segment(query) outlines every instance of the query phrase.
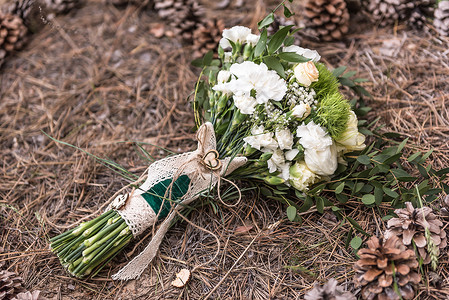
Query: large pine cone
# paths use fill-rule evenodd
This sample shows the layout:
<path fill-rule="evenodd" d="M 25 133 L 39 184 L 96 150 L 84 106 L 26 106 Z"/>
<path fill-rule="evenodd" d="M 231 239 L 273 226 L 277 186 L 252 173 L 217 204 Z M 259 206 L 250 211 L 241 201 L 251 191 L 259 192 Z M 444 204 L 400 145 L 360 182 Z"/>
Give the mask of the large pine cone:
<path fill-rule="evenodd" d="M 14 272 L 10 272 L 5 270 L 1 270 L 3 271 L 0 271 L 0 300 L 4 300 L 11 299 L 19 293 L 25 290 L 23 288 L 22 285 L 22 278 L 17 276 Z"/>
<path fill-rule="evenodd" d="M 449 1 L 443 1 L 439 2 L 438 7 L 435 11 L 435 14 L 434 25 L 439 34 L 443 36 L 449 36 Z"/>
<path fill-rule="evenodd" d="M 393 236 L 388 239 L 379 239 L 373 235 L 367 242 L 368 248 L 361 249 L 357 252 L 360 258 L 356 263 L 354 267 L 356 273 L 354 277 L 354 281 L 357 286 L 361 286 L 361 295 L 363 299 L 395 300 L 399 300 L 400 296 L 395 292 L 394 287 L 396 281 L 398 286 L 398 290 L 401 295 L 402 299 L 413 299 L 415 292 L 415 285 L 420 282 L 421 278 L 417 270 L 419 264 L 413 250 L 407 249 L 397 237 Z"/>
<path fill-rule="evenodd" d="M 339 286 L 337 281 L 333 278 L 326 283 L 322 286 L 317 284 L 314 288 L 305 295 L 304 299 L 307 300 L 356 300 L 356 297 L 352 293 L 344 291 L 343 287 Z"/>
<path fill-rule="evenodd" d="M 193 33 L 199 26 L 202 22 L 204 10 L 197 0 L 156 0 L 154 6 L 160 17 L 167 20 L 175 35 L 180 36 L 185 42 L 190 43 L 193 41 Z"/>
<path fill-rule="evenodd" d="M 427 17 L 431 16 L 435 3 L 435 0 L 416 0 L 412 1 L 408 0 L 369 0 L 365 2 L 365 6 L 364 8 L 375 22 L 382 26 L 386 26 L 391 25 L 398 21 L 405 21 L 410 25 L 418 28 L 422 27 Z"/>
<path fill-rule="evenodd" d="M 218 45 L 221 38 L 222 32 L 225 27 L 223 20 L 208 20 L 204 23 L 200 24 L 198 28 L 194 31 L 193 36 L 194 57 L 198 58 L 204 56 L 208 52 L 212 50 L 213 51 L 218 48 Z"/>
<path fill-rule="evenodd" d="M 349 26 L 349 13 L 344 0 L 308 0 L 305 6 L 305 15 L 308 20 L 307 28 L 312 30 L 316 34 L 318 38 L 324 41 L 339 40 L 348 32 Z"/>
<path fill-rule="evenodd" d="M 437 255 L 439 254 L 439 250 L 445 248 L 447 245 L 446 231 L 442 228 L 443 224 L 432 211 L 432 209 L 428 207 L 424 207 L 415 209 L 411 203 L 412 202 L 406 202 L 406 208 L 402 209 L 396 209 L 395 212 L 399 217 L 390 219 L 387 224 L 388 229 L 385 233 L 385 237 L 396 236 L 400 238 L 405 245 L 412 249 L 413 249 L 412 241 L 416 245 L 419 254 L 422 258 L 425 265 L 431 262 L 431 256 L 428 252 L 427 241 L 425 234 L 425 229 L 428 228 L 430 232 L 432 240 L 436 247 Z"/>
<path fill-rule="evenodd" d="M 4 59 L 8 52 L 19 49 L 23 46 L 25 42 L 25 38 L 27 31 L 27 29 L 23 23 L 23 20 L 18 16 L 13 15 L 9 14 L 4 15 L 0 13 L 0 67 L 3 63 Z"/>

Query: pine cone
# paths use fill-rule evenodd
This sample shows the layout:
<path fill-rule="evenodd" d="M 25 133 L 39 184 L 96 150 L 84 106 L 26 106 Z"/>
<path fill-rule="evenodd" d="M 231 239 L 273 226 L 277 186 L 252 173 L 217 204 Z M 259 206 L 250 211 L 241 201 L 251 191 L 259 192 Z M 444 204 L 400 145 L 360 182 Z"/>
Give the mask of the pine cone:
<path fill-rule="evenodd" d="M 22 281 L 21 277 L 18 277 L 14 272 L 10 272 L 5 270 L 1 270 L 3 271 L 0 271 L 0 300 L 4 300 L 11 299 L 19 293 L 25 290 L 23 288 L 22 285 Z"/>
<path fill-rule="evenodd" d="M 422 27 L 427 17 L 431 16 L 433 7 L 435 4 L 435 0 L 416 0 L 412 1 L 406 0 L 370 0 L 365 2 L 366 4 L 365 9 L 374 21 L 379 23 L 380 26 L 386 26 L 391 25 L 398 21 L 406 21 L 410 26 L 419 28 Z"/>
<path fill-rule="evenodd" d="M 449 1 L 443 1 L 439 2 L 438 7 L 435 11 L 435 14 L 434 25 L 438 33 L 443 36 L 449 36 Z"/>
<path fill-rule="evenodd" d="M 25 41 L 25 36 L 27 32 L 27 29 L 23 23 L 23 20 L 18 16 L 13 15 L 9 14 L 4 15 L 0 13 L 0 66 L 3 64 L 5 56 L 11 51 L 20 49 L 24 45 Z"/>
<path fill-rule="evenodd" d="M 40 0 L 44 5 L 47 12 L 56 13 L 54 14 L 66 13 L 72 9 L 80 5 L 81 5 L 82 1 L 80 0 Z"/>
<path fill-rule="evenodd" d="M 356 297 L 352 293 L 348 292 L 344 292 L 343 287 L 339 286 L 337 281 L 333 278 L 326 283 L 322 286 L 316 284 L 313 289 L 306 294 L 304 298 L 306 300 L 356 300 Z"/>
<path fill-rule="evenodd" d="M 198 28 L 193 32 L 193 37 L 194 57 L 198 58 L 204 56 L 208 51 L 217 49 L 219 42 L 221 38 L 221 34 L 225 27 L 223 20 L 214 20 L 208 20 L 204 23 L 200 24 Z"/>
<path fill-rule="evenodd" d="M 425 234 L 425 228 L 428 228 L 431 234 L 431 238 L 436 248 L 436 255 L 439 255 L 439 249 L 444 249 L 447 245 L 446 231 L 442 229 L 443 224 L 432 211 L 432 209 L 428 207 L 424 207 L 415 209 L 411 203 L 412 202 L 406 202 L 406 208 L 402 209 L 396 209 L 395 212 L 399 217 L 390 219 L 387 224 L 388 229 L 385 233 L 385 237 L 396 236 L 400 238 L 404 244 L 410 248 L 412 248 L 412 240 L 417 248 L 420 256 L 423 260 L 423 264 L 429 264 L 431 261 L 431 256 L 428 251 L 427 240 Z"/>
<path fill-rule="evenodd" d="M 5 6 L 5 12 L 20 17 L 23 21 L 24 25 L 32 32 L 36 32 L 46 24 L 42 21 L 42 17 L 46 15 L 42 7 L 37 0 L 14 0 Z"/>
<path fill-rule="evenodd" d="M 361 286 L 361 293 L 362 299 L 396 300 L 403 299 L 413 299 L 415 292 L 415 285 L 420 282 L 421 277 L 417 271 L 418 263 L 414 251 L 406 248 L 396 236 L 393 236 L 388 239 L 379 239 L 373 235 L 367 242 L 368 247 L 357 251 L 360 258 L 355 264 L 354 268 L 356 272 L 354 279 L 356 286 Z M 395 281 L 396 282 L 401 298 L 394 290 Z"/>
<path fill-rule="evenodd" d="M 193 39 L 193 32 L 198 28 L 201 23 L 202 18 L 204 14 L 204 10 L 197 0 L 156 0 L 154 6 L 160 17 L 169 21 L 169 24 L 172 29 L 174 34 L 180 36 L 186 43 L 191 43 Z"/>
<path fill-rule="evenodd" d="M 339 40 L 348 32 L 349 26 L 349 13 L 344 0 L 307 0 L 305 7 L 305 15 L 308 20 L 308 28 L 312 30 L 316 34 L 318 38 L 324 41 Z"/>

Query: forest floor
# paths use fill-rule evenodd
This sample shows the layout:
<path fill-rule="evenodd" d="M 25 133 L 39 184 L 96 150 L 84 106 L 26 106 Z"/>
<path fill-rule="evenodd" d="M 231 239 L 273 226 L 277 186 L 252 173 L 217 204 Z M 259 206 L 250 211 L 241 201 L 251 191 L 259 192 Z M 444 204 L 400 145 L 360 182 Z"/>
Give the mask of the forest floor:
<path fill-rule="evenodd" d="M 351 226 L 339 222 L 330 211 L 320 215 L 313 209 L 303 215 L 303 224 L 288 222 L 284 204 L 247 192 L 240 206 L 231 209 L 217 203 L 218 211 L 200 200 L 197 208 L 189 216 L 191 222 L 212 232 L 219 240 L 218 256 L 209 264 L 198 269 L 187 286 L 181 290 L 169 285 L 180 268 L 192 268 L 216 255 L 217 243 L 213 235 L 180 221 L 170 229 L 155 260 L 139 279 L 128 282 L 114 282 L 109 277 L 146 246 L 151 236 L 132 243 L 96 279 L 80 280 L 67 275 L 55 255 L 48 250 L 48 238 L 62 232 L 79 219 L 96 216 L 115 192 L 130 182 L 81 151 L 55 142 L 49 136 L 76 146 L 93 154 L 116 162 L 139 176 L 149 164 L 139 150 L 139 145 L 157 159 L 167 154 L 153 144 L 177 153 L 194 149 L 194 121 L 189 97 L 200 71 L 191 66 L 191 46 L 182 44 L 176 37 L 155 38 L 149 31 L 163 22 L 154 11 L 134 6 L 116 7 L 94 0 L 66 15 L 59 16 L 32 36 L 26 48 L 12 56 L 0 70 L 0 249 L 0 265 L 21 275 L 28 290 L 42 290 L 42 295 L 50 299 L 199 299 L 211 293 L 212 299 L 300 299 L 316 282 L 323 283 L 333 277 L 349 290 L 356 291 L 352 283 L 353 265 L 356 260 L 354 250 L 345 248 L 345 238 Z M 380 116 L 378 123 L 386 131 L 393 131 L 410 138 L 405 151 L 433 151 L 430 160 L 436 169 L 449 168 L 449 40 L 437 37 L 430 25 L 421 31 L 411 30 L 402 25 L 381 29 L 374 26 L 355 26 L 341 42 L 323 43 L 302 39 L 301 45 L 318 51 L 330 69 L 344 65 L 370 81 L 363 86 L 374 96 L 366 101 L 373 109 L 366 117 L 371 121 Z M 262 2 L 244 1 L 244 7 L 231 6 L 224 10 L 207 9 L 209 16 L 224 19 L 228 27 L 237 24 L 252 26 L 273 7 Z M 345 207 L 346 214 L 354 219 L 370 234 L 378 234 L 386 228 L 379 212 L 354 202 Z M 421 282 L 417 299 L 449 299 L 448 251 L 442 251 L 437 273 L 442 277 L 443 289 Z"/>

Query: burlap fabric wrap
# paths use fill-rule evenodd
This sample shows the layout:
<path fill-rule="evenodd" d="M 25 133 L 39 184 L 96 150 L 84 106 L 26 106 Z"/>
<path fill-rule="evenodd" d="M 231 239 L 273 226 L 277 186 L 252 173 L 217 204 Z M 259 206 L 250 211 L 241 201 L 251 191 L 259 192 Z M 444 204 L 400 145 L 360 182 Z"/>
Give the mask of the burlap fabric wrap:
<path fill-rule="evenodd" d="M 247 160 L 245 157 L 225 158 L 221 160 L 210 154 L 216 153 L 216 140 L 213 125 L 209 122 L 202 125 L 197 132 L 198 150 L 173 156 L 155 162 L 148 168 L 148 177 L 142 186 L 126 198 L 118 197 L 111 205 L 126 222 L 135 237 L 157 222 L 158 218 L 157 214 L 141 195 L 156 184 L 168 179 L 174 180 L 183 175 L 188 175 L 190 182 L 187 192 L 171 210 L 158 229 L 145 249 L 118 272 L 111 277 L 115 280 L 126 280 L 138 278 L 151 262 L 156 255 L 162 240 L 178 210 L 193 201 L 203 192 L 215 186 L 222 176 L 226 176 L 239 167 L 245 164 Z M 170 199 L 169 191 L 165 197 Z M 127 198 L 126 203 L 119 203 Z M 213 168 L 207 166 L 219 166 Z"/>

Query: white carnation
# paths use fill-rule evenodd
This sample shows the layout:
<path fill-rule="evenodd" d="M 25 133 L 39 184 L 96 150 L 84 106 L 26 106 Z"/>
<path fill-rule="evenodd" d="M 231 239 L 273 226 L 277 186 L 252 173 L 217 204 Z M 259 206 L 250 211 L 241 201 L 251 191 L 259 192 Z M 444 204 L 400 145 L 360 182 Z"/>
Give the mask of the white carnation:
<path fill-rule="evenodd" d="M 289 129 L 284 129 L 282 130 L 277 130 L 275 133 L 276 138 L 280 149 L 283 150 L 287 150 L 292 149 L 293 143 L 293 136 Z"/>
<path fill-rule="evenodd" d="M 303 192 L 308 190 L 309 186 L 315 183 L 319 178 L 319 176 L 311 171 L 307 166 L 305 162 L 301 161 L 296 163 L 290 167 L 290 174 L 289 181 L 292 186 L 298 190 Z"/>
<path fill-rule="evenodd" d="M 250 61 L 245 61 L 242 63 L 238 63 L 231 65 L 230 70 L 231 74 L 235 76 L 230 82 L 219 84 L 213 87 L 214 90 L 221 91 L 231 91 L 235 94 L 239 92 L 244 92 L 247 96 L 251 96 L 251 91 L 255 91 L 255 97 L 258 104 L 266 103 L 270 100 L 279 101 L 283 98 L 287 90 L 286 82 L 274 71 L 268 69 L 268 68 L 263 62 L 259 65 Z"/>
<path fill-rule="evenodd" d="M 286 160 L 291 161 L 295 160 L 294 159 L 300 151 L 297 149 L 293 149 L 289 150 L 285 152 L 285 156 Z"/>
<path fill-rule="evenodd" d="M 273 137 L 274 134 L 271 132 L 264 133 L 264 129 L 263 125 L 259 126 L 255 126 L 251 131 L 252 135 L 244 138 L 243 140 L 253 148 L 260 150 L 262 149 L 273 150 L 277 149 L 278 145 L 276 141 Z"/>
<path fill-rule="evenodd" d="M 316 50 L 312 50 L 305 48 L 300 47 L 295 45 L 290 45 L 292 46 L 285 47 L 283 48 L 283 52 L 294 52 L 299 55 L 301 55 L 307 58 L 312 60 L 313 62 L 317 62 L 319 61 L 321 57 L 317 51 Z"/>
<path fill-rule="evenodd" d="M 243 26 L 235 26 L 229 29 L 224 29 L 222 35 L 223 38 L 219 41 L 220 46 L 224 49 L 231 47 L 229 40 L 233 42 L 234 43 L 241 43 L 239 44 L 245 43 L 247 38 L 251 33 L 251 29 Z"/>
<path fill-rule="evenodd" d="M 286 162 L 285 159 L 283 151 L 279 149 L 277 149 L 272 152 L 272 154 L 271 158 L 267 161 L 269 172 L 272 173 L 278 171 L 282 174 L 279 176 L 285 180 L 289 180 L 289 175 L 290 163 Z"/>
<path fill-rule="evenodd" d="M 239 109 L 242 114 L 253 114 L 255 110 L 255 108 L 257 104 L 256 99 L 241 92 L 237 92 L 233 97 L 235 106 Z"/>
<path fill-rule="evenodd" d="M 249 34 L 246 38 L 246 43 L 250 44 L 251 46 L 255 46 L 258 42 L 260 38 L 260 36 L 258 35 L 253 34 Z"/>
<path fill-rule="evenodd" d="M 217 77 L 217 82 L 220 83 L 224 83 L 228 81 L 231 76 L 231 72 L 230 72 L 226 70 L 222 70 L 218 72 Z"/>
<path fill-rule="evenodd" d="M 305 125 L 303 124 L 297 127 L 297 136 L 300 137 L 299 142 L 304 148 L 305 162 L 310 170 L 319 175 L 332 175 L 335 171 L 337 167 L 337 149 L 331 138 L 322 127 L 312 121 Z"/>

